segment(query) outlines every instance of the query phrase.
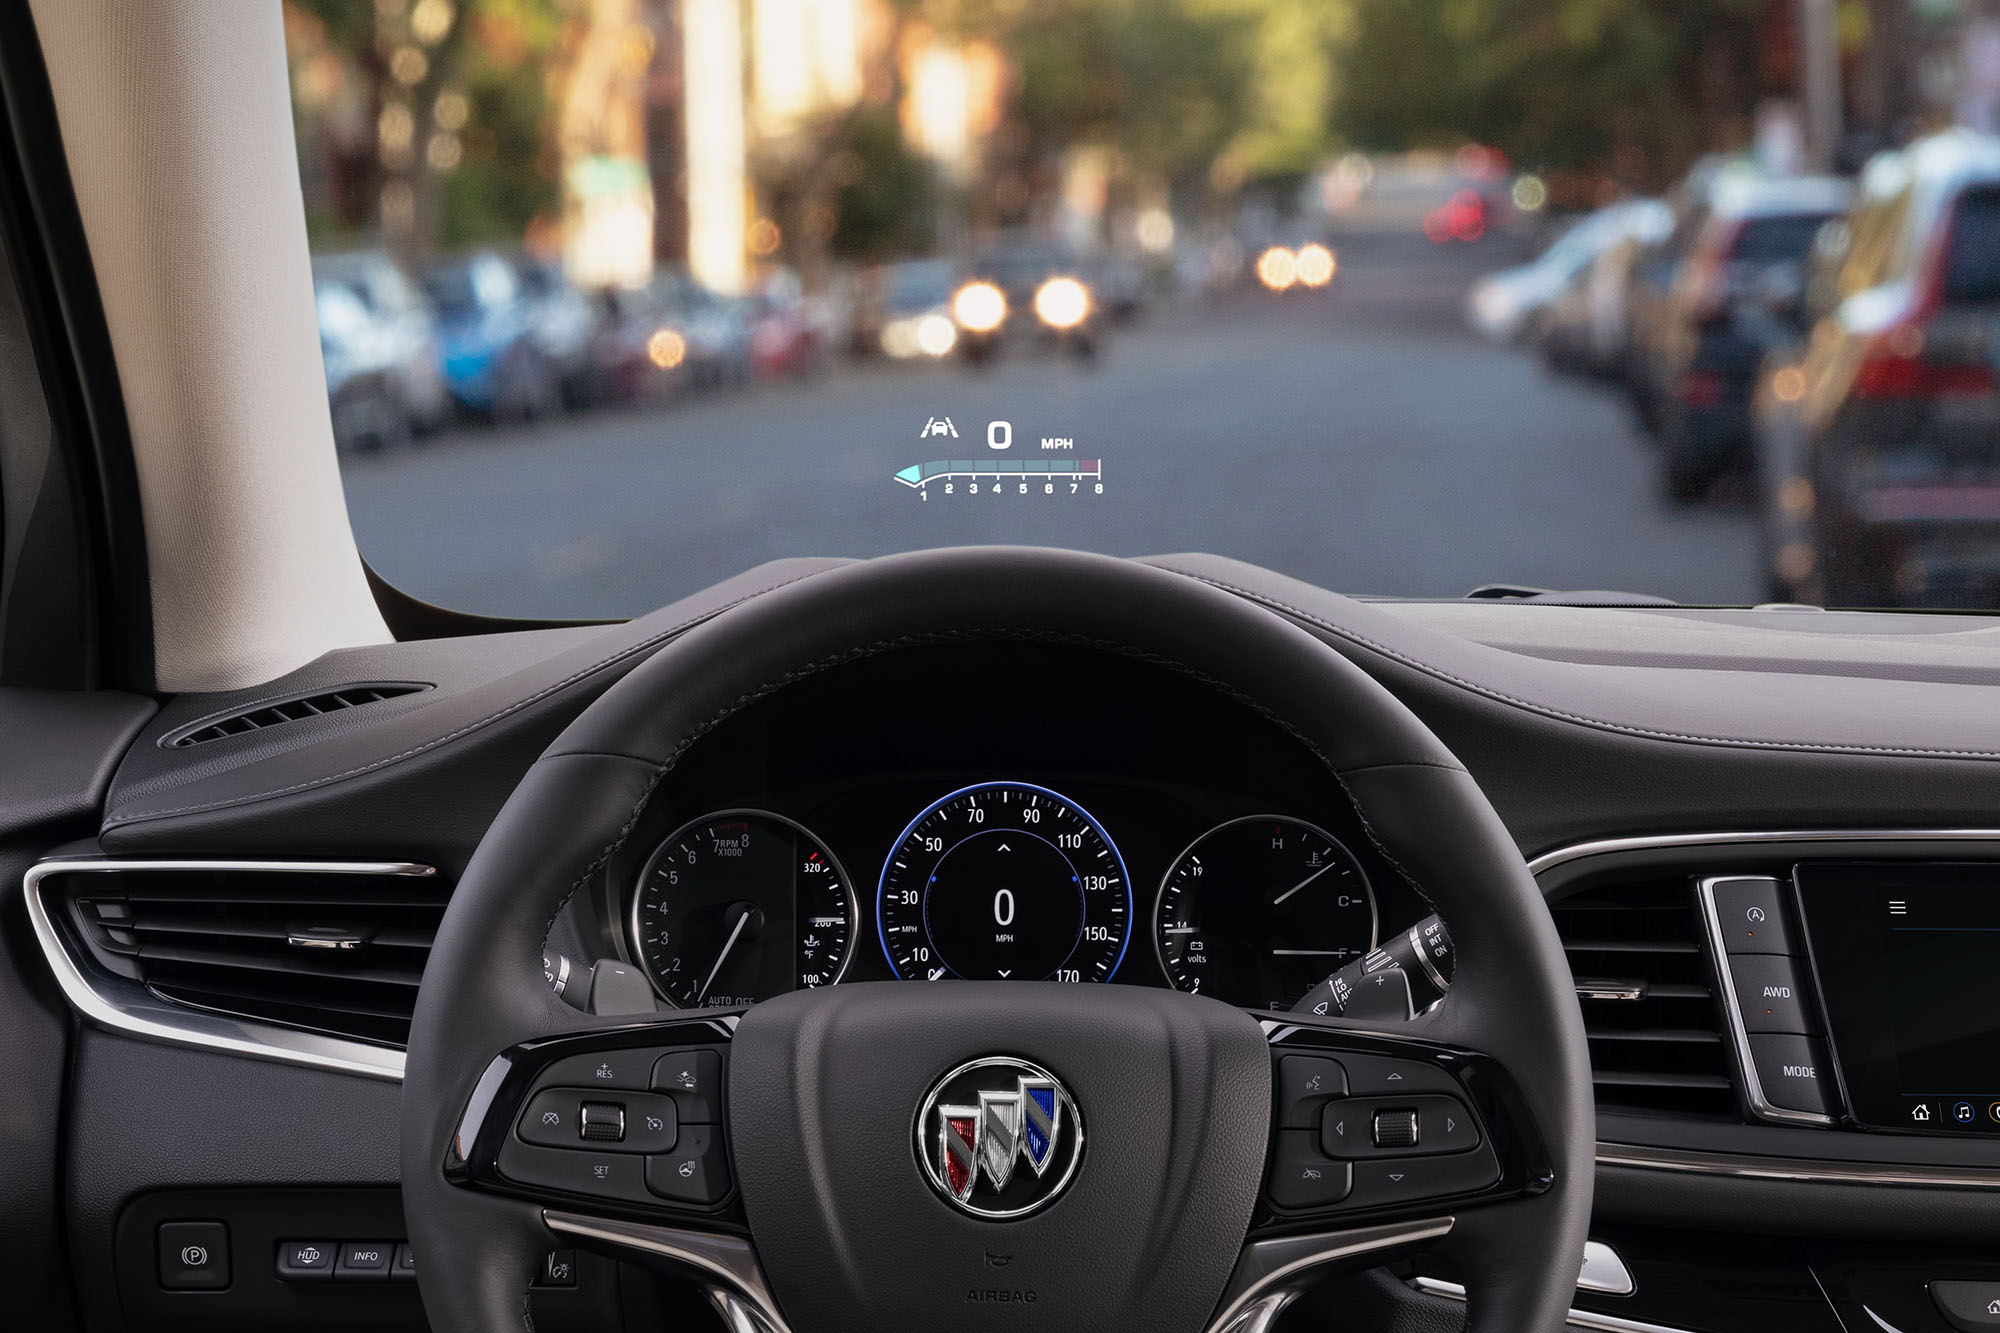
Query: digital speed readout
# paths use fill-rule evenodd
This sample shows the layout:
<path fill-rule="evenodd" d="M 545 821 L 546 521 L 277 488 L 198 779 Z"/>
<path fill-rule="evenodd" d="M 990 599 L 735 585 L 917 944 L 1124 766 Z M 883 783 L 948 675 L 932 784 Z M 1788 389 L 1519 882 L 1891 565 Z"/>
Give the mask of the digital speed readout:
<path fill-rule="evenodd" d="M 1118 851 L 1096 819 L 1060 793 L 1023 783 L 995 782 L 954 791 L 925 809 L 907 826 L 885 862 L 878 889 L 877 914 L 882 946 L 890 968 L 902 980 L 972 979 L 1101 982 L 1110 980 L 1123 960 L 1133 914 L 1129 879 Z"/>

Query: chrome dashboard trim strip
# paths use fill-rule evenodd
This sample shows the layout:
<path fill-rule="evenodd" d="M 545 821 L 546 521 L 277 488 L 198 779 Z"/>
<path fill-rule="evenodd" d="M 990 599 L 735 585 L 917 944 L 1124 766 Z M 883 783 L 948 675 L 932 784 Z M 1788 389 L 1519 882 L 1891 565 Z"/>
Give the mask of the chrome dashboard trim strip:
<path fill-rule="evenodd" d="M 1214 1315 L 1205 1326 L 1206 1333 L 1268 1333 L 1280 1314 L 1310 1281 L 1311 1271 L 1330 1262 L 1408 1246 L 1447 1235 L 1455 1225 L 1455 1217 L 1447 1216 L 1417 1221 L 1258 1241 L 1245 1245 Z"/>
<path fill-rule="evenodd" d="M 1742 880 L 1770 881 L 1770 876 L 1721 875 L 1702 877 L 1696 882 L 1701 921 L 1711 963 L 1716 968 L 1728 1033 L 1737 1063 L 1740 1087 L 1754 1117 L 1771 1122 L 1823 1126 L 1836 1124 L 1833 1115 L 1779 1107 L 1768 1101 L 1750 1048 L 1747 1030 L 1719 920 L 1715 894 L 1717 885 Z M 1825 1045 L 1815 1033 L 1813 1039 Z"/>
<path fill-rule="evenodd" d="M 138 982 L 106 972 L 91 959 L 74 957 L 53 919 L 42 886 L 50 876 L 171 870 L 190 871 L 346 874 L 431 878 L 437 873 L 433 867 L 404 862 L 298 861 L 84 857 L 46 859 L 29 868 L 23 878 L 24 900 L 35 936 L 68 1002 L 84 1017 L 102 1027 L 158 1041 L 394 1081 L 402 1080 L 406 1059 L 403 1049 L 327 1035 L 185 1006 L 162 999 Z"/>
<path fill-rule="evenodd" d="M 1901 829 L 1839 830 L 1726 831 L 1628 836 L 1591 840 L 1559 846 L 1545 851 L 1528 860 L 1529 871 L 1537 876 L 1558 866 L 1581 859 L 1626 852 L 1795 843 L 1946 842 L 1988 842 L 2000 844 L 2000 829 L 1957 828 L 1945 829 Z"/>
<path fill-rule="evenodd" d="M 2000 1189 L 2000 1168 L 1939 1165 L 1904 1165 L 1726 1154 L 1642 1145 L 1599 1143 L 1595 1157 L 1598 1165 L 1676 1171 L 1754 1179 L 1880 1185 Z"/>
<path fill-rule="evenodd" d="M 731 1333 L 789 1333 L 751 1242 L 742 1237 L 624 1221 L 544 1209 L 543 1222 L 551 1232 L 651 1255 L 692 1271 Z"/>
<path fill-rule="evenodd" d="M 1596 1333 L 1689 1333 L 1688 1330 L 1590 1311 L 1571 1308 L 1566 1317 L 1570 1327 L 1592 1330 Z M 1411 1280 L 1411 1286 L 1427 1294 L 1457 1301 L 1466 1300 L 1466 1288 L 1461 1284 L 1420 1276 Z"/>

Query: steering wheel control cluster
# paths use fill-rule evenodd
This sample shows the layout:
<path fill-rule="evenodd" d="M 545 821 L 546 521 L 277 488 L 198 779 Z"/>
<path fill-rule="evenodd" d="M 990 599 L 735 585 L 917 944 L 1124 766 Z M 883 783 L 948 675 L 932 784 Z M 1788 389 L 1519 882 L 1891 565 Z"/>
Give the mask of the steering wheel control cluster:
<path fill-rule="evenodd" d="M 1402 1206 L 1430 1198 L 1478 1192 L 1499 1181 L 1501 1164 L 1455 1076 L 1436 1065 L 1381 1056 L 1343 1053 L 1339 1055 L 1285 1054 L 1277 1058 L 1274 1083 L 1276 1105 L 1267 1194 L 1272 1206 L 1283 1211 L 1356 1210 Z"/>
<path fill-rule="evenodd" d="M 499 1175 L 517 1184 L 626 1203 L 711 1209 L 722 1204 L 734 1189 L 721 1128 L 726 1055 L 721 1047 L 646 1048 L 582 1053 L 553 1060 L 533 1080 L 520 1115 L 497 1150 Z"/>

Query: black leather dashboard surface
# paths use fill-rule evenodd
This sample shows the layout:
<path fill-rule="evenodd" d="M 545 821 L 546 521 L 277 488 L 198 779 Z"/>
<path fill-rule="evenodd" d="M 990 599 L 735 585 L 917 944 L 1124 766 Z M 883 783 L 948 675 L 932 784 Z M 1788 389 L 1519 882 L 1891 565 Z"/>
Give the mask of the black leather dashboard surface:
<path fill-rule="evenodd" d="M 1373 673 L 1435 730 L 1481 781 L 1525 853 L 1602 835 L 1726 829 L 1988 825 L 2000 807 L 2000 708 L 1992 700 L 2000 629 L 1992 619 L 1530 606 L 1361 602 L 1216 556 L 1157 557 L 1151 562 L 1229 590 L 1293 619 Z M 399 854 L 458 868 L 520 773 L 582 706 L 664 640 L 737 601 L 845 562 L 800 560 L 767 565 L 630 624 L 391 645 L 335 653 L 261 690 L 174 700 L 140 738 L 113 781 L 102 840 L 106 850 Z M 434 682 L 429 692 L 185 751 L 160 750 L 156 739 L 224 705 L 371 678 Z"/>

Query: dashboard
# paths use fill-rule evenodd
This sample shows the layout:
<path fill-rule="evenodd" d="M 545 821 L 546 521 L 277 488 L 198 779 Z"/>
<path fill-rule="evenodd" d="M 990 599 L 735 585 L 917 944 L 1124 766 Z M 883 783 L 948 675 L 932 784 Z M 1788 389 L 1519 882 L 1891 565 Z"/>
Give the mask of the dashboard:
<path fill-rule="evenodd" d="M 1595 1236 L 1625 1257 L 1637 1294 L 1578 1292 L 1589 1317 L 1710 1333 L 1762 1327 L 1944 1329 L 1930 1282 L 2000 1283 L 2000 1147 L 1985 979 L 1990 883 L 2000 878 L 2000 729 L 1982 619 L 1356 602 L 1223 561 L 1186 556 L 1170 562 L 1288 615 L 1372 673 L 1446 742 L 1482 785 L 1541 883 L 1577 978 L 1598 1092 Z M 57 931 L 26 963 L 63 983 L 8 1028 L 45 1046 L 16 1066 L 64 1071 L 23 1125 L 61 1125 L 67 1150 L 23 1153 L 63 1205 L 77 1301 L 91 1330 L 176 1326 L 153 1266 L 156 1225 L 194 1217 L 229 1221 L 247 1298 L 267 1241 L 399 1236 L 393 1135 L 407 1006 L 424 957 L 390 952 L 388 931 L 418 943 L 522 772 L 623 668 L 729 604 L 812 572 L 796 564 L 755 573 L 628 625 L 416 641 L 345 651 L 252 690 L 185 697 L 111 718 L 64 816 L 13 841 L 17 869 L 65 856 L 118 867 L 47 874 L 39 894 Z M 1246 1005 L 1286 1007 L 1319 965 L 1241 964 L 1278 931 L 1304 948 L 1353 949 L 1359 911 L 1265 921 L 1293 867 L 1229 866 L 1271 824 L 1287 831 L 1283 856 L 1321 854 L 1365 883 L 1378 945 L 1432 911 L 1380 852 L 1318 757 L 1249 701 L 1130 657 L 1030 644 L 927 647 L 854 662 L 778 689 L 701 736 L 632 814 L 632 834 L 567 903 L 547 941 L 576 974 L 599 959 L 625 964 L 650 1003 L 710 1003 L 948 967 L 952 976 L 1071 969 L 1081 984 L 1199 988 Z M 255 941 L 183 934 L 179 960 L 119 944 L 152 915 L 203 913 L 254 888 L 274 927 L 375 925 L 377 981 L 300 953 L 280 972 L 231 966 Z M 205 717 L 365 681 L 427 681 L 428 691 L 184 749 L 166 743 Z M 579 1286 L 536 1291 L 537 1326 L 611 1327 L 634 1291 L 582 1254 Z M 1039 876 L 996 875 L 997 832 L 1023 792 L 1067 812 Z M 1705 883 L 1760 879 L 1788 936 L 1732 951 Z M 409 1287 L 319 1287 L 315 1318 L 419 1327 Z M 1368 1303 L 1385 1329 L 1412 1292 L 1451 1295 L 1449 1271 L 1328 1292 L 1327 1320 Z M 683 894 L 659 872 L 710 867 L 720 857 L 751 879 Z M 1799 1006 L 1759 1032 L 1765 972 L 1788 967 Z M 1794 1039 L 1814 1055 L 1764 1084 L 1756 1052 Z M 21 774 L 59 772 L 88 716 Z M 892 852 L 935 836 L 935 864 L 894 866 Z M 1328 874 L 1282 906 L 1321 906 Z M 1084 866 L 1110 861 L 1103 890 L 1081 889 Z M 677 981 L 656 934 L 685 945 Z M 257 1290 L 296 1297 L 266 1272 Z"/>
<path fill-rule="evenodd" d="M 1175 987 L 1246 1007 L 1280 1010 L 1428 909 L 1374 847 L 1345 792 L 1302 742 L 1247 704 L 1157 666 L 1105 654 L 1027 645 L 929 648 L 876 658 L 778 692 L 703 738 L 646 804 L 634 834 L 551 934 L 552 968 L 613 956 L 638 969 L 666 1005 L 748 1005 L 786 991 L 858 980 L 1026 980 Z"/>

